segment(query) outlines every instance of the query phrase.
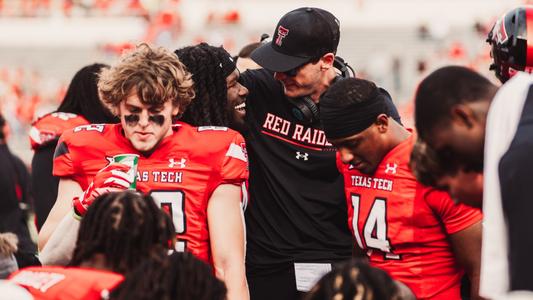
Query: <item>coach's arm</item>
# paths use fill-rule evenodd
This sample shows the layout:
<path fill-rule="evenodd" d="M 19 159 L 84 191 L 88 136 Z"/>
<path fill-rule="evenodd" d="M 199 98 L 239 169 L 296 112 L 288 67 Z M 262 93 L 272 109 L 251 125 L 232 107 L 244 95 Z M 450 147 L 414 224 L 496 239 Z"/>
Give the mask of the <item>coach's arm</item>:
<path fill-rule="evenodd" d="M 216 188 L 208 202 L 207 212 L 209 233 L 215 271 L 217 277 L 225 282 L 228 290 L 228 300 L 241 299 L 249 299 L 249 295 L 245 272 L 245 239 L 244 218 L 241 206 L 241 187 L 236 185 L 228 184 L 222 184 Z"/>
<path fill-rule="evenodd" d="M 471 282 L 471 299 L 485 299 L 479 296 L 479 281 L 480 275 L 481 253 L 482 229 L 482 222 L 480 221 L 460 231 L 450 235 L 450 240 L 453 250 L 455 256 L 460 265 L 463 266 Z"/>

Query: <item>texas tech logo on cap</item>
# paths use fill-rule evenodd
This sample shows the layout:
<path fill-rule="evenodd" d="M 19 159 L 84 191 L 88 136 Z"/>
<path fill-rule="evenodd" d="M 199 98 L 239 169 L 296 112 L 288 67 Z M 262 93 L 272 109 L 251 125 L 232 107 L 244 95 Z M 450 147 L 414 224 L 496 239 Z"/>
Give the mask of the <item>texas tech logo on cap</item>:
<path fill-rule="evenodd" d="M 280 25 L 278 28 L 277 32 L 278 36 L 275 42 L 276 45 L 281 46 L 283 38 L 284 38 L 288 35 L 289 31 L 289 29 L 287 29 Z"/>

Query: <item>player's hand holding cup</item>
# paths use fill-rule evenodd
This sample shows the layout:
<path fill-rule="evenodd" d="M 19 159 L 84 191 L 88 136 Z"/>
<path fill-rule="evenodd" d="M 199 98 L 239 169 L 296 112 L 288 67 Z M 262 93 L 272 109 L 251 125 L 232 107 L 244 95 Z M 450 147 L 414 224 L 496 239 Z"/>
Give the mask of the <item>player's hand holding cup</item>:
<path fill-rule="evenodd" d="M 136 170 L 132 170 L 133 167 L 124 163 L 113 162 L 99 171 L 95 176 L 88 188 L 84 191 L 82 195 L 73 199 L 73 208 L 75 216 L 83 217 L 94 200 L 94 199 L 103 194 L 110 192 L 116 192 L 134 188 L 135 184 L 135 178 Z"/>

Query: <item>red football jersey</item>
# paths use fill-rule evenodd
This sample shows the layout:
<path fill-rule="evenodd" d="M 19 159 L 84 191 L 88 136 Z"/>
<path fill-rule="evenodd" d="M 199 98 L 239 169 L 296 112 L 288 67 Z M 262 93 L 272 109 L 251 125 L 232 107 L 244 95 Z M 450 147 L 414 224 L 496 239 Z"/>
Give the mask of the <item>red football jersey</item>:
<path fill-rule="evenodd" d="M 114 155 L 131 153 L 140 155 L 138 164 L 136 189 L 152 196 L 164 210 L 170 213 L 175 227 L 178 241 L 176 247 L 178 251 L 188 250 L 204 261 L 211 263 L 211 256 L 207 218 L 207 204 L 214 190 L 221 184 L 230 184 L 243 185 L 248 176 L 247 160 L 244 139 L 239 133 L 225 127 L 215 127 L 211 126 L 195 127 L 180 122 L 173 126 L 173 134 L 163 139 L 149 157 L 142 156 L 122 134 L 122 127 L 118 124 L 112 125 L 94 124 L 78 127 L 64 133 L 60 139 L 55 153 L 53 175 L 74 179 L 85 190 L 97 172 L 108 164 Z"/>
<path fill-rule="evenodd" d="M 372 265 L 386 271 L 394 278 L 410 287 L 418 299 L 460 299 L 460 281 L 463 271 L 457 264 L 447 237 L 480 221 L 482 216 L 479 210 L 462 205 L 455 205 L 448 194 L 425 186 L 417 182 L 409 167 L 410 154 L 416 138 L 412 133 L 409 138 L 395 147 L 384 157 L 373 176 L 363 174 L 350 165 L 342 164 L 337 153 L 337 164 L 344 177 L 348 211 L 348 222 L 358 246 L 366 251 Z"/>
<path fill-rule="evenodd" d="M 25 288 L 31 293 L 35 300 L 98 300 L 103 299 L 108 296 L 110 291 L 120 284 L 124 279 L 123 275 L 107 271 L 94 269 L 70 267 L 42 266 L 44 267 L 31 267 L 25 268 L 11 274 L 8 280 L 14 283 Z"/>
<path fill-rule="evenodd" d="M 77 114 L 61 112 L 54 112 L 45 115 L 33 122 L 29 132 L 29 136 L 32 149 L 34 150 L 58 139 L 64 131 L 82 125 L 90 124 L 85 118 Z"/>

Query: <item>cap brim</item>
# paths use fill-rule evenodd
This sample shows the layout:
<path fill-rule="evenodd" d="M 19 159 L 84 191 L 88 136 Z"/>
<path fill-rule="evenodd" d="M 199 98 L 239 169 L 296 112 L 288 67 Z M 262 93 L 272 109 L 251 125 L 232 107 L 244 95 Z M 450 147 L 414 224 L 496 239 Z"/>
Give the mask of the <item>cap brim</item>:
<path fill-rule="evenodd" d="M 270 43 L 261 46 L 253 51 L 250 56 L 253 61 L 254 61 L 262 67 L 268 70 L 276 72 L 285 72 L 300 66 L 309 61 L 311 58 L 306 58 L 291 56 L 281 53 L 275 50 Z"/>

